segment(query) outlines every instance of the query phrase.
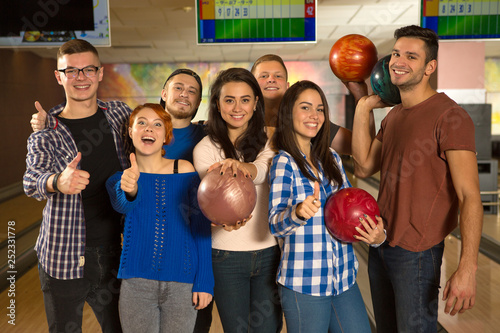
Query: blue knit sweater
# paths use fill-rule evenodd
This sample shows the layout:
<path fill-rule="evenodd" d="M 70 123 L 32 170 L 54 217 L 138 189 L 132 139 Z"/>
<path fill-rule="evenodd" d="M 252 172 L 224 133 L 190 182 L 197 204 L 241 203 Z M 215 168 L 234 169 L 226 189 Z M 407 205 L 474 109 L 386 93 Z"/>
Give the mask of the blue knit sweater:
<path fill-rule="evenodd" d="M 125 215 L 125 224 L 123 246 L 118 277 L 122 279 L 135 278 L 142 278 L 163 281 L 173 281 L 185 283 L 193 283 L 193 292 L 205 292 L 213 295 L 214 280 L 213 276 L 211 254 L 211 230 L 210 223 L 203 215 L 198 206 L 196 194 L 200 180 L 196 172 L 176 174 L 155 174 L 141 173 L 138 182 L 138 191 L 136 196 L 131 202 L 120 188 L 122 172 L 116 172 L 106 183 L 113 207 L 117 211 Z"/>

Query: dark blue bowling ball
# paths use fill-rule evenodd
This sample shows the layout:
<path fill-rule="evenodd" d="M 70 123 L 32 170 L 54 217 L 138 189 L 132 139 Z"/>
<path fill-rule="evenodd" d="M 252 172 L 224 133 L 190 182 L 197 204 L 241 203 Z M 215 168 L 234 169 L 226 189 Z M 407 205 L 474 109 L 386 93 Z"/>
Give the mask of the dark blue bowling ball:
<path fill-rule="evenodd" d="M 396 105 L 401 103 L 401 98 L 399 90 L 391 81 L 389 69 L 389 62 L 392 55 L 387 55 L 379 60 L 374 67 L 371 73 L 370 80 L 371 86 L 374 93 L 380 97 L 382 101 L 389 105 Z"/>

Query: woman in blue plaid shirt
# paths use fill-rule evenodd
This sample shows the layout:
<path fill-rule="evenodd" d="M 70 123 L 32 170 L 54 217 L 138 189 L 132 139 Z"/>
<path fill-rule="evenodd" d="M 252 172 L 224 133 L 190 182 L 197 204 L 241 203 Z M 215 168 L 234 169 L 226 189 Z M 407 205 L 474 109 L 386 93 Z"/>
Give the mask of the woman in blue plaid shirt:
<path fill-rule="evenodd" d="M 273 145 L 280 151 L 273 159 L 270 174 L 270 228 L 273 235 L 283 240 L 281 260 L 277 276 L 277 280 L 288 332 L 371 332 L 366 311 L 356 280 L 358 263 L 351 244 L 342 242 L 332 237 L 325 227 L 322 207 L 330 195 L 343 188 L 350 186 L 338 154 L 329 147 L 329 126 L 321 126 L 330 122 L 327 101 L 320 87 L 309 81 L 299 81 L 288 89 L 284 96 L 279 109 L 277 127 L 273 137 Z M 377 217 L 377 223 L 368 217 L 363 223 L 367 232 L 359 230 L 360 235 L 356 238 L 370 244 L 381 244 L 385 239 L 382 220 Z"/>

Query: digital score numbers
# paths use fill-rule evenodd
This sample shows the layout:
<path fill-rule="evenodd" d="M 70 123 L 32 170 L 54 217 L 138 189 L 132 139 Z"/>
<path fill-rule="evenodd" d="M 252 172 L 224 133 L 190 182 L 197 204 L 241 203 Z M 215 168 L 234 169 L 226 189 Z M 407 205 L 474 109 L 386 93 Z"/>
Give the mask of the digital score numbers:
<path fill-rule="evenodd" d="M 500 1 L 494 0 L 490 1 L 486 0 L 422 0 L 422 5 L 421 26 L 435 31 L 441 39 L 487 39 L 500 37 L 500 21 L 499 17 L 500 11 Z"/>
<path fill-rule="evenodd" d="M 297 42 L 316 42 L 316 4 L 314 0 L 198 0 L 197 5 L 197 22 L 198 44 L 229 43 L 248 43 Z"/>

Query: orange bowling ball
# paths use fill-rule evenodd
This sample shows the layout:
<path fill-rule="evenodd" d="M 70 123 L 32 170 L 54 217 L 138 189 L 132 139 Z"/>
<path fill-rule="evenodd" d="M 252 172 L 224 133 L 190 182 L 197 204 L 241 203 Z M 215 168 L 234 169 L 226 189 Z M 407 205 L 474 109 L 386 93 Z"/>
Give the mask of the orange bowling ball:
<path fill-rule="evenodd" d="M 329 57 L 330 66 L 333 72 L 341 81 L 346 82 L 350 81 L 361 82 L 367 79 L 370 75 L 373 68 L 378 61 L 377 50 L 374 44 L 367 37 L 357 34 L 351 34 L 342 37 L 332 46 Z"/>

